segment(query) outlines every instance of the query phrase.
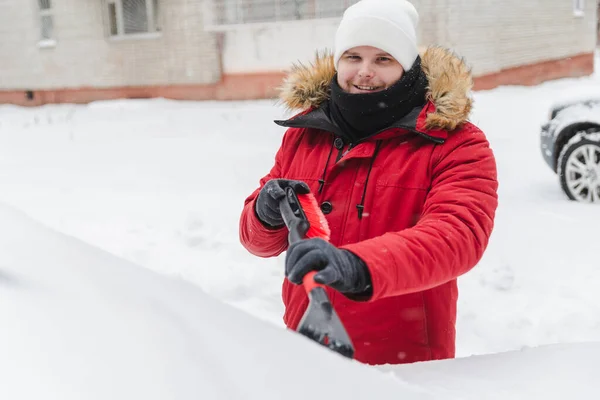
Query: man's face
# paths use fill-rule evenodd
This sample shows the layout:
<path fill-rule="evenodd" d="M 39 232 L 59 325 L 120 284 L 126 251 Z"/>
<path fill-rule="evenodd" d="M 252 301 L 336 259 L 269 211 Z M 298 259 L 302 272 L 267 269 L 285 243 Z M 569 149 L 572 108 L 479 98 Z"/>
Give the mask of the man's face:
<path fill-rule="evenodd" d="M 387 53 L 377 48 L 369 46 L 359 46 L 348 50 L 342 55 L 338 63 L 337 76 L 339 86 L 346 92 L 355 94 L 364 93 L 374 93 L 385 89 L 391 86 L 399 80 L 404 75 L 404 70 L 400 63 Z"/>

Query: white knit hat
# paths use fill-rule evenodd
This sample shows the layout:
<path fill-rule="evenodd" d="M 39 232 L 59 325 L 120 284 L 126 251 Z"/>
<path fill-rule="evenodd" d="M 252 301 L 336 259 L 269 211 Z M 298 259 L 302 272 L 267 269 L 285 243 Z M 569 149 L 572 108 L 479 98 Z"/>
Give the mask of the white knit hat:
<path fill-rule="evenodd" d="M 414 6 L 406 0 L 362 0 L 346 9 L 335 36 L 334 53 L 334 62 L 337 70 L 339 60 L 345 51 L 358 46 L 370 46 L 378 48 L 390 54 L 407 70 L 411 68 L 418 55 L 416 34 L 419 18 L 418 14 Z"/>

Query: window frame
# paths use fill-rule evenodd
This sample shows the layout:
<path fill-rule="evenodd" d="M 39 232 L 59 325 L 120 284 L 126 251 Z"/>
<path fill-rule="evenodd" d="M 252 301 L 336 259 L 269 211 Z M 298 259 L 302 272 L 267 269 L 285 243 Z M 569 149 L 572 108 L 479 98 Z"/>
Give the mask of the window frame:
<path fill-rule="evenodd" d="M 585 16 L 585 9 L 586 3 L 585 5 L 585 0 L 573 0 L 573 13 L 574 17 L 578 17 L 580 18 Z"/>
<path fill-rule="evenodd" d="M 106 33 L 109 40 L 117 41 L 135 39 L 150 39 L 157 38 L 162 36 L 162 28 L 160 23 L 156 24 L 155 21 L 159 21 L 161 17 L 160 8 L 160 0 L 144 0 L 146 7 L 146 15 L 148 30 L 147 32 L 135 33 L 125 33 L 125 28 L 123 16 L 123 4 L 122 0 L 104 0 L 104 13 L 106 17 Z M 111 29 L 111 25 L 110 9 L 112 3 L 115 7 L 116 26 L 117 34 L 112 34 Z M 157 7 L 155 8 L 155 2 Z"/>
<path fill-rule="evenodd" d="M 309 0 L 309 8 L 312 9 L 315 15 L 308 14 L 306 17 L 297 19 L 281 18 L 281 2 L 285 0 L 274 0 L 274 19 L 262 21 L 244 21 L 244 17 L 239 16 L 243 11 L 243 7 L 252 7 L 253 0 L 232 0 L 228 2 L 225 0 L 204 0 L 204 29 L 207 31 L 231 31 L 243 29 L 259 28 L 279 25 L 284 24 L 302 24 L 307 22 L 328 23 L 340 21 L 345 8 L 359 0 L 336 0 L 340 3 L 339 8 L 338 16 L 320 16 L 316 15 L 316 10 L 320 9 L 319 3 L 325 4 L 329 0 Z M 218 14 L 225 14 L 234 15 L 235 17 L 228 20 Z"/>
<path fill-rule="evenodd" d="M 37 17 L 39 25 L 39 34 L 38 47 L 43 48 L 56 46 L 55 21 L 54 14 L 54 8 L 52 2 L 54 0 L 48 0 L 49 8 L 42 8 L 42 2 L 39 0 L 35 0 L 37 8 Z M 52 29 L 50 37 L 44 37 L 43 32 L 43 22 L 45 18 L 49 18 L 52 25 Z"/>

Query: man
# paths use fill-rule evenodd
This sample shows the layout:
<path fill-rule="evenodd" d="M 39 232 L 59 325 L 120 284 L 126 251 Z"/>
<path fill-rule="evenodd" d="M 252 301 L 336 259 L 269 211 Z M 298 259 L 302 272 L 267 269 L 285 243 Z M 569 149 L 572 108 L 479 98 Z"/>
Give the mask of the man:
<path fill-rule="evenodd" d="M 497 179 L 495 159 L 484 134 L 467 120 L 471 107 L 469 95 L 473 80 L 464 62 L 445 49 L 431 48 L 419 57 L 416 41 L 417 11 L 406 0 L 362 0 L 346 10 L 336 33 L 334 56 L 319 57 L 313 67 L 296 67 L 287 79 L 282 91 L 282 98 L 290 108 L 303 110 L 300 114 L 279 124 L 287 129 L 271 170 L 260 182 L 260 187 L 246 199 L 240 222 L 240 241 L 251 253 L 263 257 L 274 257 L 286 250 L 286 279 L 283 284 L 284 320 L 289 328 L 295 329 L 309 302 L 301 285 L 302 277 L 311 270 L 319 271 L 314 280 L 328 286 L 328 294 L 355 347 L 355 359 L 368 364 L 395 364 L 454 357 L 457 292 L 457 278 L 475 266 L 486 249 L 497 207 Z M 285 186 L 292 186 L 299 192 L 313 191 L 332 229 L 331 240 L 308 239 L 287 248 L 287 232 L 277 207 Z"/>

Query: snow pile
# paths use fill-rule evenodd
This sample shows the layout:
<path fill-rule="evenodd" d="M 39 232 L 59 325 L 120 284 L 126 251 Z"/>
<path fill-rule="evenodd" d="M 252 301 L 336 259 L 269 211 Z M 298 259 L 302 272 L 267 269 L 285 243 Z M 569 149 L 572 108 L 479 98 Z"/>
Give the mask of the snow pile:
<path fill-rule="evenodd" d="M 316 398 L 429 400 L 434 399 L 563 399 L 567 396 L 588 398 L 600 390 L 597 375 L 600 344 L 552 347 L 509 354 L 390 367 L 370 367 L 346 359 L 294 333 L 272 326 L 213 299 L 188 283 L 158 275 L 76 240 L 43 228 L 18 212 L 0 204 L 0 321 L 0 398 L 13 400 L 146 399 L 299 399 Z"/>
<path fill-rule="evenodd" d="M 598 379 L 600 342 L 595 343 L 554 345 L 488 356 L 478 356 L 460 359 L 423 363 L 394 367 L 396 375 L 413 384 L 435 389 L 435 399 L 488 400 L 522 400 L 541 399 L 545 400 L 584 399 L 595 399 L 600 391 L 600 383 Z"/>
<path fill-rule="evenodd" d="M 314 385 L 314 392 L 348 399 L 391 398 L 395 394 L 402 394 L 408 399 L 430 399 L 393 378 L 363 365 L 349 361 L 297 335 L 281 330 L 211 298 L 189 283 L 160 276 L 76 240 L 44 229 L 6 206 L 0 205 L 0 313 L 0 398 L 14 400 L 129 399 L 306 399 L 307 384 Z"/>

